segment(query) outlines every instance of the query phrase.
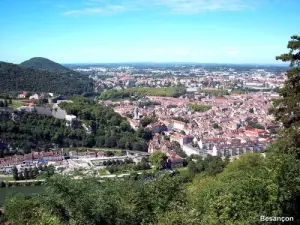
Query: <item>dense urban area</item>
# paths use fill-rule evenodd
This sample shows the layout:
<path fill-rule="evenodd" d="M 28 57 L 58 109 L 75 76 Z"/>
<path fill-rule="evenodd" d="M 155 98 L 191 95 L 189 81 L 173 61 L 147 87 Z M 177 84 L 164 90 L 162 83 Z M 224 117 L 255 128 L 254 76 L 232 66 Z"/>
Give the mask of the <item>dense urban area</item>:
<path fill-rule="evenodd" d="M 13 224 L 204 224 L 257 224 L 261 216 L 279 215 L 299 224 L 299 174 L 300 170 L 299 157 L 299 50 L 300 36 L 293 36 L 289 46 L 292 52 L 278 58 L 284 61 L 291 61 L 291 66 L 234 65 L 177 63 L 96 64 L 61 65 L 42 57 L 33 58 L 18 65 L 0 61 L 1 92 L 0 104 L 0 223 L 9 222 Z M 27 188 L 27 193 L 10 195 L 16 189 Z"/>

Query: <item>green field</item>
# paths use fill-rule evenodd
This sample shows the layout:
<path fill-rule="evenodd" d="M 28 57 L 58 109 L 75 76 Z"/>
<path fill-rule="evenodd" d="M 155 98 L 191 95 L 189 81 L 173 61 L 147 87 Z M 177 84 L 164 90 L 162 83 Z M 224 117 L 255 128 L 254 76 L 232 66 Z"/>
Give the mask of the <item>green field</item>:
<path fill-rule="evenodd" d="M 12 176 L 6 176 L 2 175 L 4 176 L 0 175 L 0 180 L 7 182 L 8 181 L 15 181 Z"/>
<path fill-rule="evenodd" d="M 11 106 L 14 106 L 12 107 L 16 108 L 20 107 L 24 105 L 23 103 L 17 100 L 13 100 Z"/>
<path fill-rule="evenodd" d="M 98 172 L 99 175 L 107 175 L 110 173 L 105 169 L 99 169 Z"/>

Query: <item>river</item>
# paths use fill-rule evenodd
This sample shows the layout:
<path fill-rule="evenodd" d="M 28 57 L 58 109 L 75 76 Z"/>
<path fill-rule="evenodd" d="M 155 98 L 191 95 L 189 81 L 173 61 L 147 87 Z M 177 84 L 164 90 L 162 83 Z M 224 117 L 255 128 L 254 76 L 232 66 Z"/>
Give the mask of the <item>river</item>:
<path fill-rule="evenodd" d="M 44 191 L 44 186 L 20 186 L 18 187 L 12 187 L 0 188 L 0 206 L 3 205 L 5 198 L 11 194 L 16 193 L 22 193 L 26 195 L 33 195 L 38 194 Z"/>

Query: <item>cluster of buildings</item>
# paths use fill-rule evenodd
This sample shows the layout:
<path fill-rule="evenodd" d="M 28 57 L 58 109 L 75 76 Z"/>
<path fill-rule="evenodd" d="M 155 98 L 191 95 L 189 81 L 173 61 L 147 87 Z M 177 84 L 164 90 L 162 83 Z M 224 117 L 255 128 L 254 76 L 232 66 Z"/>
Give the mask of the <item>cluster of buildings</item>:
<path fill-rule="evenodd" d="M 175 151 L 175 142 L 179 144 L 181 149 L 188 155 L 196 154 L 205 157 L 209 155 L 234 158 L 246 152 L 262 152 L 274 139 L 274 135 L 278 126 L 272 116 L 268 114 L 272 99 L 280 98 L 278 94 L 269 90 L 281 87 L 285 80 L 284 68 L 248 68 L 225 66 L 214 66 L 208 67 L 192 65 L 184 65 L 162 66 L 118 66 L 77 68 L 78 71 L 89 73 L 94 80 L 96 90 L 119 89 L 134 87 L 185 87 L 187 92 L 178 98 L 155 96 L 146 96 L 137 100 L 126 100 L 119 102 L 106 101 L 102 103 L 113 107 L 115 111 L 126 118 L 134 130 L 141 126 L 140 122 L 143 117 L 155 117 L 155 121 L 146 126 L 153 132 L 153 139 L 149 142 L 148 155 L 158 150 L 167 154 L 169 164 L 173 167 L 182 166 L 183 160 Z M 82 153 L 69 152 L 67 160 L 61 153 L 53 152 L 47 152 L 37 153 L 33 152 L 32 154 L 11 156 L 0 159 L 0 168 L 10 168 L 14 165 L 35 165 L 46 162 L 52 162 L 60 164 L 64 161 L 66 168 L 82 167 L 87 168 L 103 166 L 103 161 L 107 159 L 102 155 L 94 152 Z M 40 114 L 47 115 L 66 120 L 66 126 L 71 126 L 78 119 L 73 115 L 69 115 L 57 105 L 62 101 L 66 101 L 65 96 L 55 96 L 51 93 L 35 93 L 29 96 L 28 92 L 22 92 L 18 96 L 25 104 L 17 110 L 32 112 L 33 110 Z M 36 101 L 47 98 L 52 107 L 35 106 Z M 193 105 L 210 106 L 205 110 L 198 110 L 190 106 Z M 140 155 L 130 156 L 128 155 L 117 159 L 122 160 L 129 157 L 139 160 Z M 219 96 L 215 92 L 226 90 L 227 94 Z M 237 94 L 236 89 L 246 91 L 244 94 Z M 91 128 L 82 124 L 89 134 Z M 256 88 L 258 92 L 248 92 Z M 17 120 L 17 114 L 12 117 Z M 205 89 L 212 92 L 200 91 Z M 267 88 L 269 92 L 264 92 Z"/>
<path fill-rule="evenodd" d="M 4 158 L 0 158 L 0 169 L 5 173 L 11 173 L 11 171 L 13 167 L 17 167 L 18 169 L 23 168 L 27 168 L 36 166 L 37 167 L 40 165 L 44 165 L 48 163 L 48 162 L 52 162 L 58 164 L 62 164 L 63 160 L 65 157 L 62 153 L 62 152 L 55 151 L 47 152 L 41 151 L 43 152 L 33 152 L 28 154 L 20 155 L 5 156 Z"/>
<path fill-rule="evenodd" d="M 63 153 L 63 149 L 62 151 L 38 152 L 33 152 L 28 154 L 20 155 L 5 156 L 4 158 L 0 158 L 0 170 L 5 174 L 11 174 L 14 167 L 21 171 L 26 168 L 43 166 L 44 165 L 53 165 L 56 170 L 64 174 L 68 174 L 72 173 L 76 169 L 83 169 L 88 172 L 97 171 L 106 167 L 103 162 L 115 160 L 122 161 L 130 160 L 135 163 L 141 162 L 143 157 L 148 157 L 149 153 L 145 152 L 141 152 L 127 151 L 125 155 L 117 156 L 106 156 L 104 151 L 91 151 L 87 150 L 78 152 L 79 151 L 70 151 L 67 153 Z"/>
<path fill-rule="evenodd" d="M 94 73 L 90 76 L 94 79 L 95 86 L 97 91 L 108 89 L 118 89 L 130 87 L 174 87 L 178 86 L 185 87 L 189 90 L 201 88 L 212 88 L 235 89 L 257 89 L 261 90 L 268 89 L 272 89 L 280 87 L 285 79 L 285 74 L 286 68 L 282 67 L 268 67 L 264 68 L 248 67 L 222 66 L 213 66 L 186 65 L 182 66 L 170 66 L 158 67 L 144 66 L 143 68 L 139 67 L 120 67 L 100 68 L 94 67 L 84 68 L 90 73 Z M 82 70 L 82 68 L 77 69 Z"/>
<path fill-rule="evenodd" d="M 279 97 L 278 93 L 268 92 L 254 92 L 246 94 L 234 94 L 222 97 L 205 97 L 198 100 L 198 98 L 175 98 L 152 96 L 145 97 L 142 101 L 147 101 L 159 103 L 154 105 L 139 107 L 139 101 L 125 101 L 114 107 L 115 111 L 126 117 L 133 128 L 136 129 L 140 126 L 140 118 L 155 116 L 157 121 L 148 125 L 147 128 L 151 129 L 153 134 L 162 134 L 170 139 L 170 142 L 175 141 L 179 143 L 187 155 L 195 154 L 199 154 L 204 157 L 209 154 L 224 157 L 228 156 L 233 157 L 248 151 L 263 151 L 274 138 L 273 132 L 278 128 L 278 124 L 274 123 L 274 118 L 267 113 L 271 105 L 271 100 Z M 165 141 L 161 142 L 155 137 L 149 144 L 149 153 L 161 149 L 167 153 L 172 150 L 172 146 Z M 196 111 L 189 107 L 190 104 L 203 105 L 210 106 L 210 109 L 202 112 Z"/>

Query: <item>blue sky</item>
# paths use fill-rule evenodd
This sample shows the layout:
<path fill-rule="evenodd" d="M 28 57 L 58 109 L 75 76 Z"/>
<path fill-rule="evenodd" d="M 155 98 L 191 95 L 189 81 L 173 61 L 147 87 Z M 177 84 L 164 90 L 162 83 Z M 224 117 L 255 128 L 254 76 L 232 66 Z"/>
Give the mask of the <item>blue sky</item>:
<path fill-rule="evenodd" d="M 278 63 L 275 59 L 276 55 L 287 51 L 286 46 L 291 35 L 300 33 L 300 17 L 299 12 L 300 0 L 0 0 L 0 61 L 19 63 L 32 57 L 38 56 L 45 57 L 60 63 L 142 62 L 189 62 L 212 63 Z"/>

